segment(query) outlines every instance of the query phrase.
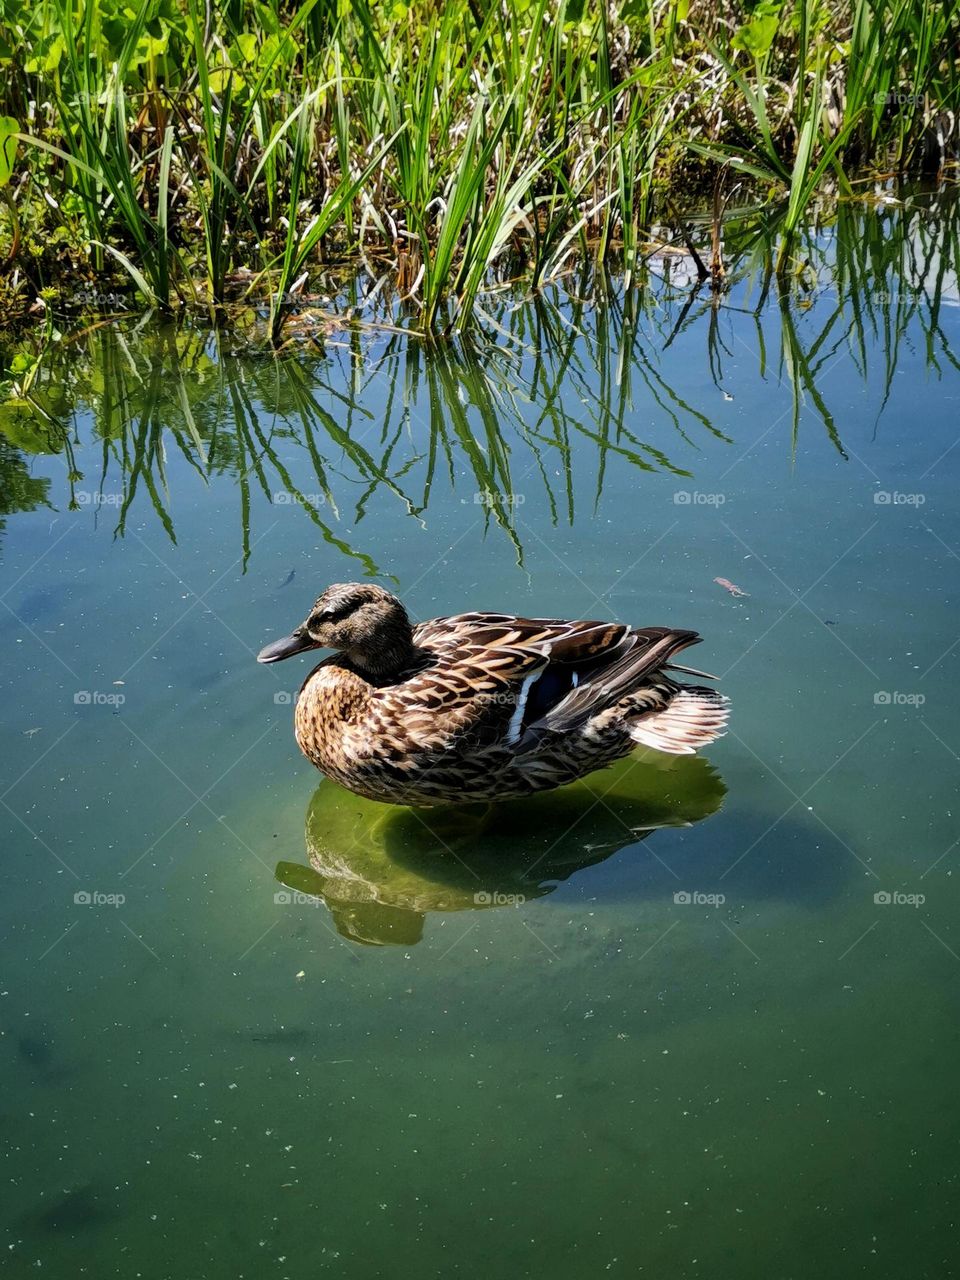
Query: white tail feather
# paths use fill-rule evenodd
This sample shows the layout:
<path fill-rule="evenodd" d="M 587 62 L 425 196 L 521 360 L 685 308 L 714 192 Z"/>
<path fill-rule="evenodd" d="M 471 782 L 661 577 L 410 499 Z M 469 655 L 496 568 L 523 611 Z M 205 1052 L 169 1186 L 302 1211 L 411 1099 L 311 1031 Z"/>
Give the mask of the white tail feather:
<path fill-rule="evenodd" d="M 729 715 L 728 699 L 712 689 L 701 687 L 682 687 L 664 710 L 645 714 L 629 723 L 630 737 L 638 743 L 670 754 L 694 754 L 698 749 L 711 743 L 722 735 Z"/>

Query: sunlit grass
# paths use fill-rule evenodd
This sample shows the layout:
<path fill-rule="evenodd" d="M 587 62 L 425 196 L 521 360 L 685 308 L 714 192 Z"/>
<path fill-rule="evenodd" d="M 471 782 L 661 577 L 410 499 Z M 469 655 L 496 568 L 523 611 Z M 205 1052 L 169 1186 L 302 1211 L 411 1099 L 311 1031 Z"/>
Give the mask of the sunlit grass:
<path fill-rule="evenodd" d="M 122 7 L 119 0 L 41 0 L 37 6 L 0 5 L 0 39 L 9 51 L 0 95 L 0 114 L 18 122 L 20 149 L 0 224 L 14 241 L 20 289 L 124 272 L 146 304 L 168 311 L 203 300 L 216 310 L 244 295 L 265 306 L 275 340 L 312 271 L 323 262 L 366 260 L 392 275 L 397 295 L 423 331 L 438 335 L 468 328 L 495 273 L 540 287 L 579 258 L 618 262 L 634 278 L 651 224 L 671 221 L 670 209 L 708 204 L 720 171 L 740 176 L 780 221 L 780 269 L 791 263 L 798 231 L 814 199 L 828 188 L 844 196 L 864 171 L 941 170 L 957 153 L 959 6 L 928 0 L 763 0 L 725 16 L 702 0 L 584 6 L 569 0 L 454 0 L 405 6 L 240 0 L 221 10 L 190 0 Z"/>

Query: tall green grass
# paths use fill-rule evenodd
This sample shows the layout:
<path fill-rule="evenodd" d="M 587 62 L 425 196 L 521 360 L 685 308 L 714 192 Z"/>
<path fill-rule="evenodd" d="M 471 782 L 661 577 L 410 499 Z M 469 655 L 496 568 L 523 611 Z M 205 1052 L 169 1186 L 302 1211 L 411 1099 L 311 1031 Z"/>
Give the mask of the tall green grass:
<path fill-rule="evenodd" d="M 958 156 L 960 5 L 934 0 L 758 0 L 721 11 L 706 0 L 611 0 L 589 7 L 576 0 L 419 0 L 393 8 L 356 0 L 236 0 L 221 9 L 190 0 L 51 0 L 0 0 L 0 114 L 18 122 L 19 154 L 0 218 L 24 299 L 48 285 L 124 272 L 145 303 L 169 311 L 203 302 L 217 311 L 244 297 L 264 306 L 274 340 L 306 295 L 316 265 L 361 260 L 391 280 L 398 301 L 424 333 L 447 334 L 470 327 L 488 289 L 522 275 L 537 289 L 579 260 L 622 264 L 629 282 L 636 277 L 651 225 L 671 221 L 669 209 L 707 202 L 722 169 L 741 174 L 780 221 L 780 270 L 787 269 L 812 202 L 827 189 L 849 197 L 863 173 L 943 168 Z"/>
<path fill-rule="evenodd" d="M 573 520 L 575 502 L 599 503 L 610 467 L 687 477 L 691 458 L 707 438 L 739 454 L 717 406 L 730 353 L 722 310 L 704 293 L 680 296 L 649 261 L 638 266 L 635 290 L 606 289 L 603 269 L 585 262 L 520 305 L 509 293 L 483 300 L 475 329 L 431 350 L 396 333 L 353 335 L 321 359 L 234 359 L 235 339 L 203 322 L 137 326 L 88 325 L 67 343 L 47 313 L 42 330 L 27 335 L 0 375 L 0 436 L 29 451 L 61 454 L 72 486 L 124 493 L 117 532 L 155 514 L 170 537 L 176 537 L 176 513 L 167 486 L 173 456 L 206 482 L 224 471 L 237 477 L 241 554 L 249 555 L 251 510 L 267 523 L 257 492 L 270 501 L 294 501 L 319 535 L 351 557 L 364 574 L 378 571 L 366 550 L 343 543 L 338 510 L 350 503 L 358 530 L 376 492 L 420 518 L 439 487 L 472 476 L 492 532 L 508 538 L 522 555 L 523 515 L 507 500 L 520 483 L 541 486 L 555 521 Z M 843 416 L 829 372 L 841 350 L 849 355 L 852 378 L 889 397 L 905 358 L 921 359 L 929 377 L 942 379 L 960 366 L 943 313 L 956 289 L 953 272 L 960 257 L 960 203 L 953 192 L 924 193 L 910 204 L 871 207 L 844 201 L 831 214 L 831 236 L 814 223 L 800 230 L 797 248 L 811 266 L 776 285 L 776 241 L 761 211 L 729 227 L 730 280 L 738 313 L 755 321 L 756 378 L 780 378 L 792 401 L 791 449 L 811 427 L 845 457 Z M 680 335 L 692 352 L 699 348 L 715 387 L 705 391 L 668 352 Z M 77 405 L 90 415 L 99 449 L 73 457 Z M 663 429 L 647 439 L 639 402 L 656 404 Z M 376 320 L 390 318 L 392 303 L 381 295 L 370 304 Z M 366 388 L 371 377 L 382 387 L 374 423 Z M 357 302 L 353 284 L 344 289 L 344 302 Z"/>

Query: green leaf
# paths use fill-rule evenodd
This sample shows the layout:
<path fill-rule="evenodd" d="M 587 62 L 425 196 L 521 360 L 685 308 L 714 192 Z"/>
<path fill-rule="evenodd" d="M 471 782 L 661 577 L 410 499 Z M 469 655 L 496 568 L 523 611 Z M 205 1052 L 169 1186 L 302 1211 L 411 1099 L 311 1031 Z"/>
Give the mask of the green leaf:
<path fill-rule="evenodd" d="M 53 41 L 50 46 L 43 64 L 43 72 L 50 73 L 58 69 L 61 61 L 66 50 L 66 45 L 62 36 L 58 35 Z"/>
<path fill-rule="evenodd" d="M 782 4 L 773 0 L 761 0 L 748 22 L 741 26 L 731 40 L 732 47 L 750 53 L 756 60 L 762 60 L 770 50 L 779 25 Z"/>
<path fill-rule="evenodd" d="M 242 33 L 236 37 L 236 49 L 242 61 L 248 63 L 252 63 L 256 60 L 258 43 L 257 36 L 252 33 Z"/>
<path fill-rule="evenodd" d="M 19 132 L 19 122 L 11 117 L 0 117 L 0 187 L 5 186 L 9 181 L 12 174 L 17 152 L 18 142 L 16 136 Z"/>

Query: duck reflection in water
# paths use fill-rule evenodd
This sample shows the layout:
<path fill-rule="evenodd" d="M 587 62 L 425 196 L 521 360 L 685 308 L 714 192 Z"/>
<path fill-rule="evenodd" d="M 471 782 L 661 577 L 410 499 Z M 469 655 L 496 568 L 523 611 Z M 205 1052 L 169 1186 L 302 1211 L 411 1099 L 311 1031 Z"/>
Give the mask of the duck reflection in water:
<path fill-rule="evenodd" d="M 330 782 L 321 782 L 308 807 L 305 838 L 310 865 L 282 861 L 275 872 L 278 880 L 292 890 L 319 898 L 329 908 L 338 932 L 350 941 L 371 945 L 413 945 L 421 940 L 427 915 L 516 905 L 549 894 L 562 882 L 665 827 L 689 826 L 717 812 L 727 791 L 717 772 L 705 759 L 693 756 L 668 757 L 652 752 L 628 759 L 555 792 L 497 804 L 435 809 L 390 808 L 347 793 Z"/>

